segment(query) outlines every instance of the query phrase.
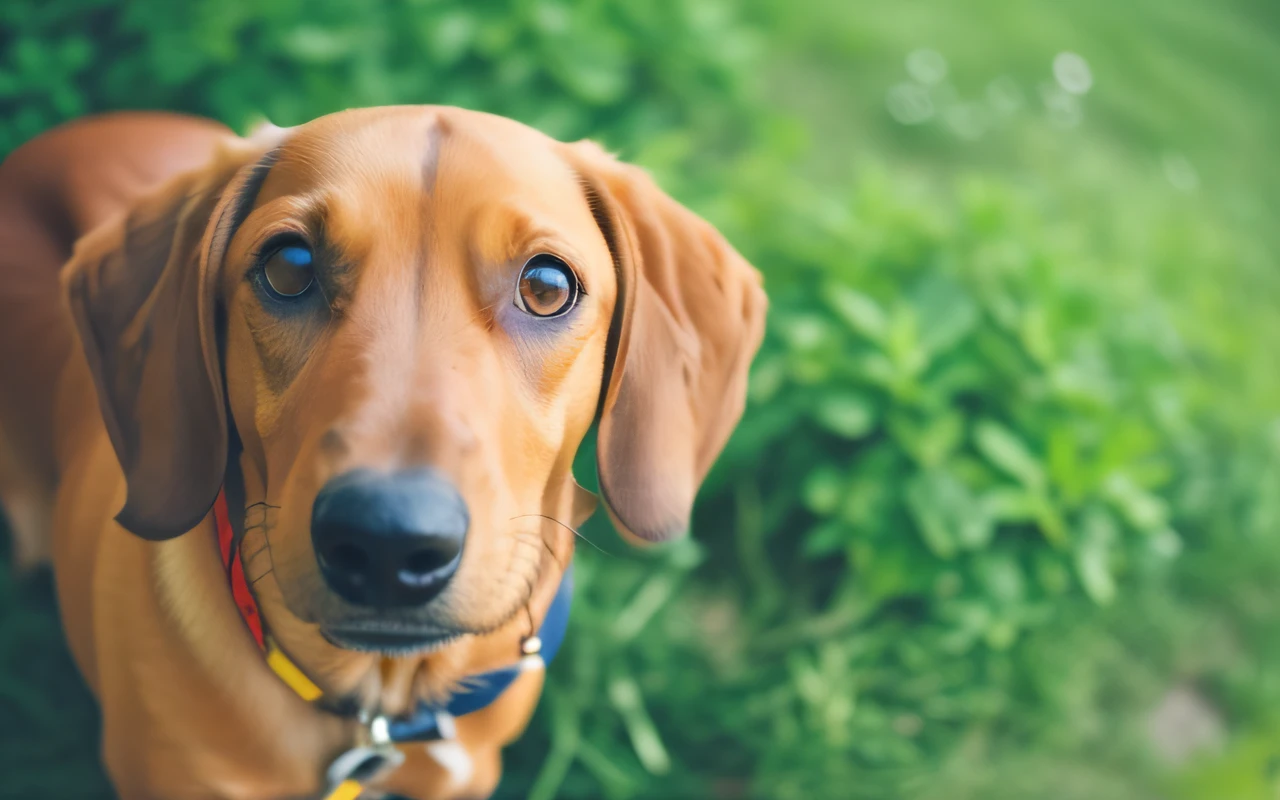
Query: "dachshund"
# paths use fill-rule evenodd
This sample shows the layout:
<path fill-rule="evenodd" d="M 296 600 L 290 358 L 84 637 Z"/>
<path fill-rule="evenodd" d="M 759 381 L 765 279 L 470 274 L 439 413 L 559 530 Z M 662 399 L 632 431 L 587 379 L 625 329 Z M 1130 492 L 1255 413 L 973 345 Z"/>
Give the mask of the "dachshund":
<path fill-rule="evenodd" d="M 122 798 L 474 798 L 490 796 L 501 776 L 500 750 L 527 725 L 543 683 L 540 664 L 564 629 L 575 531 L 597 504 L 571 475 L 575 454 L 594 423 L 601 500 L 616 528 L 634 544 L 665 542 L 686 532 L 696 490 L 743 413 L 749 365 L 762 339 L 767 304 L 760 276 L 714 228 L 662 192 L 646 174 L 590 142 L 562 143 L 503 117 L 449 107 L 407 106 L 347 110 L 289 129 L 265 125 L 244 138 L 211 121 L 163 113 L 117 113 L 70 122 L 16 149 L 0 167 L 0 496 L 9 516 L 17 565 L 51 560 L 63 622 L 74 658 L 102 708 L 102 759 Z"/>

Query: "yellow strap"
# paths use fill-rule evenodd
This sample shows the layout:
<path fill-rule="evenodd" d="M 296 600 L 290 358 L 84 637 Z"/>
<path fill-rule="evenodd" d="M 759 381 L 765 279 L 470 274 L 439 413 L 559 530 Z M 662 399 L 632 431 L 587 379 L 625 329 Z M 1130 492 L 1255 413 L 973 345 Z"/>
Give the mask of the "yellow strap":
<path fill-rule="evenodd" d="M 323 800 L 356 800 L 360 794 L 362 786 L 356 780 L 346 780 L 341 783 L 330 793 Z"/>
<path fill-rule="evenodd" d="M 307 677 L 274 643 L 269 641 L 268 646 L 267 662 L 271 669 L 298 695 L 305 701 L 310 702 L 319 698 L 322 694 L 322 690 Z M 353 798 L 357 795 L 342 795 L 335 793 L 343 788 L 339 785 L 339 789 L 325 800 Z"/>
<path fill-rule="evenodd" d="M 274 641 L 268 640 L 267 662 L 270 668 L 299 696 L 305 701 L 310 702 L 319 698 L 323 691 L 315 684 L 275 645 Z M 323 798 L 323 800 L 357 800 L 363 788 L 358 781 L 349 779 L 342 782 Z"/>

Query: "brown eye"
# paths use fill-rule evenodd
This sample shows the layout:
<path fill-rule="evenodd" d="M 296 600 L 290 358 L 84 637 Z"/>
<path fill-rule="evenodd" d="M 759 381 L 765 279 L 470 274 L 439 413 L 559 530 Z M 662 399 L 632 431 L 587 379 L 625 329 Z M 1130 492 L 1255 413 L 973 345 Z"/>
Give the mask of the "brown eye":
<path fill-rule="evenodd" d="M 262 264 L 262 273 L 269 288 L 274 295 L 286 299 L 299 297 L 314 283 L 313 256 L 310 248 L 301 243 L 284 245 L 275 250 Z"/>
<path fill-rule="evenodd" d="M 532 315 L 540 317 L 550 317 L 565 313 L 573 307 L 580 293 L 575 274 L 565 263 L 556 257 L 544 254 L 533 257 L 522 267 L 515 302 L 518 307 Z"/>

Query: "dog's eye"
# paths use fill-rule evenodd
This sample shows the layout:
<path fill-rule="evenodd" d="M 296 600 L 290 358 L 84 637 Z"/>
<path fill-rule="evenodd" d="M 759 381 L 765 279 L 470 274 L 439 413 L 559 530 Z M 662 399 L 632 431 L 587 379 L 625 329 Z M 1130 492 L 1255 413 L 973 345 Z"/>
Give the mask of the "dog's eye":
<path fill-rule="evenodd" d="M 282 298 L 295 298 L 306 292 L 314 282 L 313 255 L 309 247 L 301 242 L 291 242 L 275 249 L 262 263 L 262 272 L 269 289 L 276 295 Z"/>
<path fill-rule="evenodd" d="M 580 292 L 575 274 L 564 262 L 554 256 L 543 254 L 532 257 L 521 270 L 515 300 L 517 307 L 530 314 L 539 317 L 551 317 L 565 313 L 573 307 L 577 300 Z"/>

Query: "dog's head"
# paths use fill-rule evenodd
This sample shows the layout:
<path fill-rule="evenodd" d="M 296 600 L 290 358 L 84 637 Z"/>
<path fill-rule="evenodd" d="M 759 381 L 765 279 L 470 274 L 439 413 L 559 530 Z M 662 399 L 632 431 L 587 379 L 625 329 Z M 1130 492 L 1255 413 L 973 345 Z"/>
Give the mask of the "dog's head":
<path fill-rule="evenodd" d="M 760 342 L 765 305 L 758 275 L 711 227 L 665 195 L 640 171 L 617 162 L 590 143 L 562 144 L 507 119 L 444 107 L 400 107 L 343 112 L 298 127 L 228 142 L 206 168 L 181 176 L 81 242 L 64 278 L 106 424 L 128 485 L 119 524 L 140 537 L 166 540 L 198 526 L 234 467 L 243 483 L 246 566 L 273 632 L 312 673 L 332 674 L 350 650 L 401 655 L 511 624 L 572 551 L 571 532 L 593 507 L 570 473 L 575 452 L 594 419 L 599 418 L 598 471 L 606 506 L 623 534 L 641 541 L 664 541 L 685 531 L 695 491 L 742 412 L 748 364 Z"/>

